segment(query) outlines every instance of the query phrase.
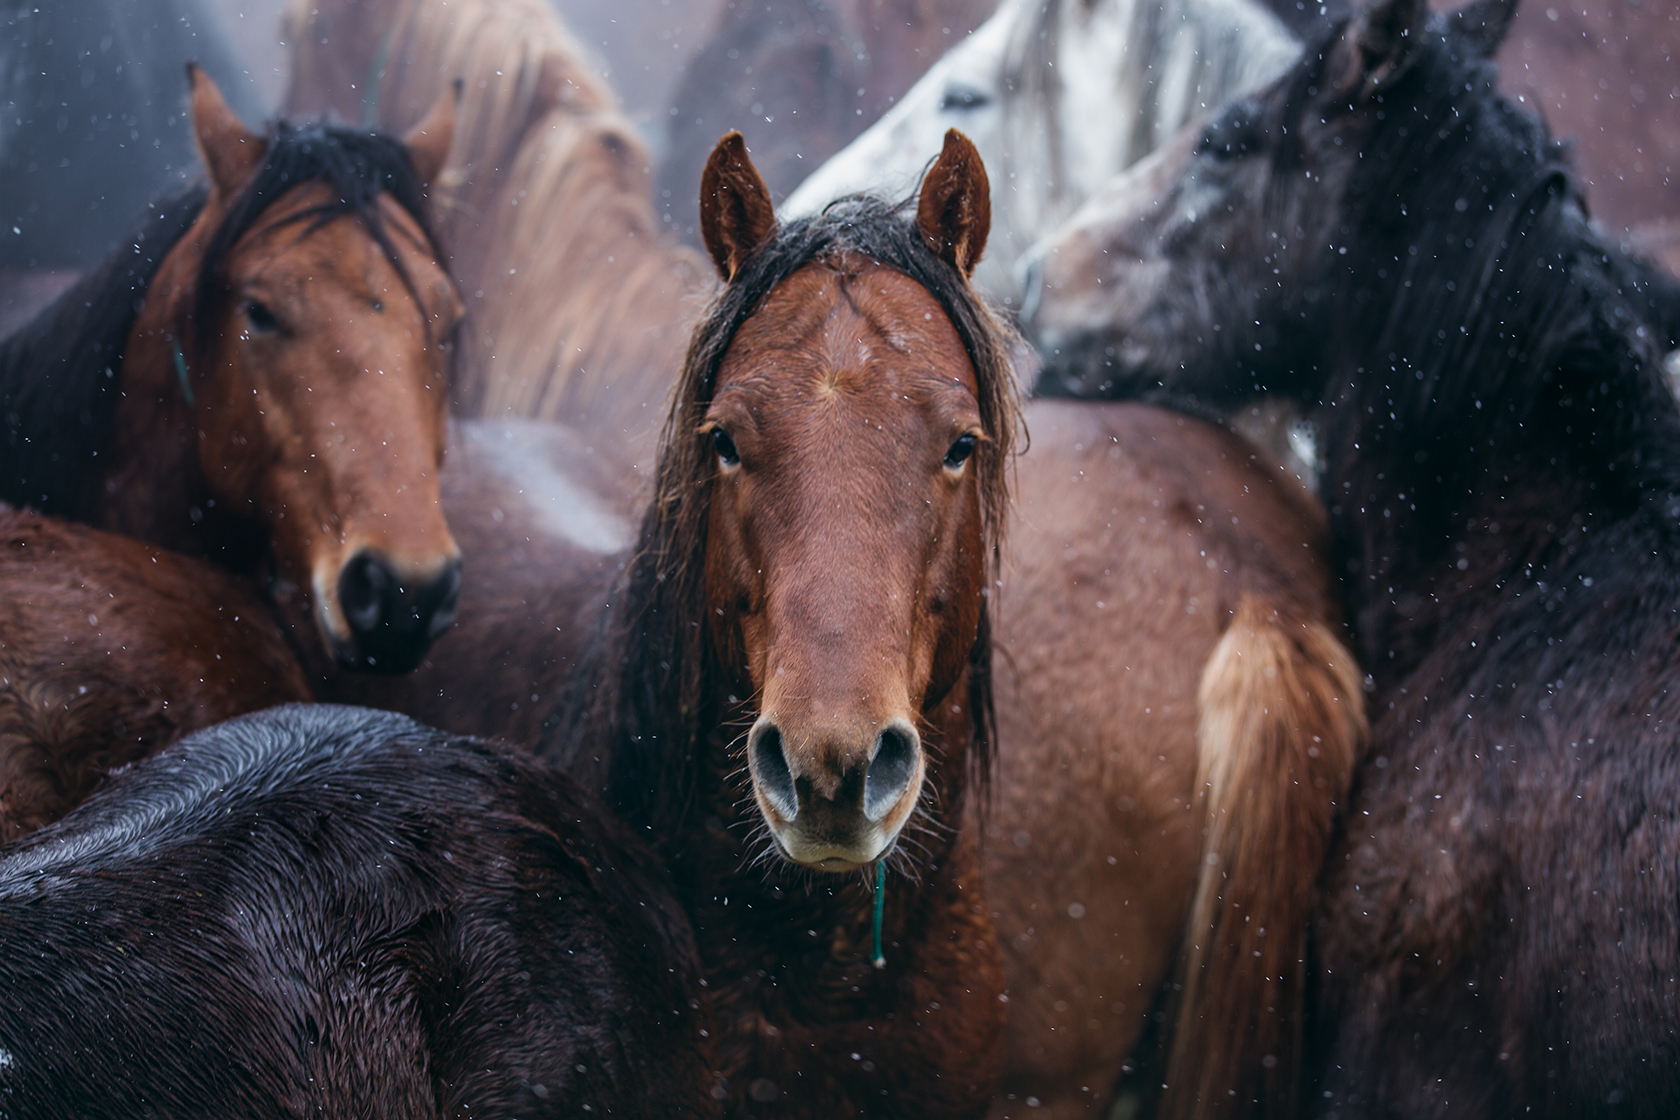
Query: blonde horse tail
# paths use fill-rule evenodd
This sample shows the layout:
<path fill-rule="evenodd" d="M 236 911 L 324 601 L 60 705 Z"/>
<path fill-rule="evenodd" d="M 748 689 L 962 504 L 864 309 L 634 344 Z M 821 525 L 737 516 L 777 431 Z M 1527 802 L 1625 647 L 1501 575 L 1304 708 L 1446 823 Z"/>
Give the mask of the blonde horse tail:
<path fill-rule="evenodd" d="M 1290 619 L 1259 598 L 1246 595 L 1203 671 L 1198 694 L 1198 792 L 1204 803 L 1205 839 L 1185 941 L 1160 1115 L 1171 1120 L 1294 1116 L 1298 1093 L 1306 928 L 1316 896 L 1316 882 L 1366 734 L 1361 672 L 1337 633 L 1322 621 Z"/>

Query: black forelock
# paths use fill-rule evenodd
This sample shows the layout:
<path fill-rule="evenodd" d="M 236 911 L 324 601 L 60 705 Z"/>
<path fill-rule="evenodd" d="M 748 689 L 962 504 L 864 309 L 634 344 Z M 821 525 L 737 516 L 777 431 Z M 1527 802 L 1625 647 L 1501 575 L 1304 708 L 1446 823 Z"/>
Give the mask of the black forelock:
<path fill-rule="evenodd" d="M 417 304 L 420 298 L 388 235 L 377 204 L 378 195 L 385 192 L 415 220 L 439 260 L 443 259 L 432 224 L 426 190 L 402 140 L 385 133 L 321 122 L 300 126 L 279 122 L 270 138 L 267 154 L 254 179 L 242 189 L 209 241 L 199 271 L 192 308 L 195 347 L 202 350 L 218 317 L 219 301 L 227 294 L 223 266 L 230 251 L 271 205 L 293 188 L 310 183 L 324 183 L 337 198 L 289 217 L 290 222 L 307 223 L 305 234 L 344 214 L 357 217 L 388 257 Z"/>

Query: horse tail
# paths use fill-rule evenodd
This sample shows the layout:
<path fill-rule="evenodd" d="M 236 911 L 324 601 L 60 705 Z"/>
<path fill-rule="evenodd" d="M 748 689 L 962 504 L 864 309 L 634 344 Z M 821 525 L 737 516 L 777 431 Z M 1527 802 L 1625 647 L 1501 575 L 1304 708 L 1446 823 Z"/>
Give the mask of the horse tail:
<path fill-rule="evenodd" d="M 1198 789 L 1204 801 L 1204 846 L 1186 935 L 1160 1115 L 1171 1120 L 1294 1116 L 1297 1095 L 1307 920 L 1316 897 L 1315 885 L 1366 734 L 1361 672 L 1337 632 L 1320 620 L 1292 620 L 1262 600 L 1247 594 L 1203 670 L 1198 693 Z"/>

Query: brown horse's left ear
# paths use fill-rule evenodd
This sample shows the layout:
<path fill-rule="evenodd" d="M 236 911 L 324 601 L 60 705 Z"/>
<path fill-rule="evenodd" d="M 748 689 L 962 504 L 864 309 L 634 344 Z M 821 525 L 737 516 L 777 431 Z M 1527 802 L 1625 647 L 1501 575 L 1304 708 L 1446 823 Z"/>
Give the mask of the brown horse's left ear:
<path fill-rule="evenodd" d="M 215 192 L 227 198 L 243 187 L 261 165 L 268 151 L 268 141 L 250 131 L 228 105 L 213 80 L 194 63 L 188 62 L 186 69 L 190 89 L 191 111 L 196 142 Z"/>
<path fill-rule="evenodd" d="M 439 98 L 425 118 L 406 134 L 403 141 L 419 178 L 424 185 L 430 186 L 436 181 L 444 166 L 452 146 L 458 105 L 461 98 L 463 82 L 457 77 Z"/>
<path fill-rule="evenodd" d="M 1521 0 L 1471 0 L 1471 2 L 1454 10 L 1449 17 L 1459 32 L 1475 43 L 1483 57 L 1490 58 L 1496 53 L 1509 31 Z"/>
<path fill-rule="evenodd" d="M 989 180 L 980 155 L 970 140 L 958 130 L 951 129 L 945 134 L 942 153 L 924 178 L 917 206 L 916 226 L 929 248 L 965 276 L 971 275 L 985 248 L 990 226 Z"/>
<path fill-rule="evenodd" d="M 704 242 L 725 282 L 731 280 L 752 253 L 769 239 L 775 229 L 775 218 L 769 190 L 748 155 L 742 134 L 732 130 L 719 140 L 702 173 L 700 199 L 700 224 Z"/>

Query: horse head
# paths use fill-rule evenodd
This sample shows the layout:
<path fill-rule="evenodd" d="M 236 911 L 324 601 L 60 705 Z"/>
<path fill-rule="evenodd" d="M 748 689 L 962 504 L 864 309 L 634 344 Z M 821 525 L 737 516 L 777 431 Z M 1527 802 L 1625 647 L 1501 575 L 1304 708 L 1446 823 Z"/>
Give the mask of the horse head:
<path fill-rule="evenodd" d="M 207 199 L 196 221 L 165 258 L 134 327 L 125 366 L 152 370 L 154 411 L 172 412 L 192 448 L 184 472 L 199 476 L 204 502 L 192 514 L 261 526 L 277 579 L 293 581 L 311 596 L 313 615 L 329 651 L 346 666 L 394 672 L 409 670 L 456 615 L 461 555 L 441 512 L 438 473 L 444 455 L 450 339 L 463 308 L 426 225 L 425 187 L 441 166 L 453 133 L 454 96 L 447 95 L 404 140 L 321 125 L 258 136 L 244 126 L 203 72 L 190 68 L 193 126 L 209 179 Z"/>
<path fill-rule="evenodd" d="M 1448 162 L 1437 153 L 1374 152 L 1374 137 L 1402 146 L 1441 127 L 1424 119 L 1451 90 L 1420 91 L 1405 80 L 1424 51 L 1441 49 L 1462 60 L 1491 99 L 1494 77 L 1491 61 L 1517 7 L 1513 0 L 1477 0 L 1432 22 L 1422 0 L 1376 0 L 1337 26 L 1274 84 L 1237 99 L 1117 177 L 1028 255 L 1024 270 L 1033 286 L 1022 322 L 1046 361 L 1040 392 L 1086 397 L 1147 397 L 1160 393 L 1207 407 L 1228 408 L 1262 393 L 1283 393 L 1315 404 L 1324 388 L 1326 319 L 1376 280 L 1387 281 L 1420 264 L 1417 243 L 1428 229 L 1504 205 L 1482 185 L 1443 181 L 1403 199 L 1390 181 L 1378 195 L 1358 177 L 1410 175 L 1415 186 L 1424 167 L 1445 175 Z M 1412 239 L 1411 255 L 1373 261 L 1368 234 L 1392 231 Z"/>
<path fill-rule="evenodd" d="M 811 175 L 787 200 L 786 214 L 812 214 L 837 197 L 856 191 L 905 192 L 915 184 L 945 129 L 954 127 L 971 137 L 991 174 L 1000 183 L 991 235 L 993 251 L 976 274 L 976 283 L 997 298 L 1013 301 L 1023 292 L 1015 267 L 1021 254 L 1064 219 L 1110 177 L 1129 166 L 1206 108 L 1274 76 L 1288 65 L 1300 45 L 1262 3 L 1246 0 L 1004 0 L 990 19 L 944 55 L 881 119 Z"/>
<path fill-rule="evenodd" d="M 712 392 L 692 430 L 670 436 L 695 441 L 711 488 L 704 547 L 705 616 L 723 669 L 751 697 L 756 715 L 746 740 L 752 795 L 779 851 L 795 863 L 827 870 L 850 870 L 886 857 L 917 807 L 931 768 L 960 764 L 970 733 L 967 696 L 953 700 L 983 633 L 984 587 L 995 536 L 990 520 L 1013 416 L 999 416 L 945 305 L 919 281 L 848 247 L 817 253 L 760 297 L 723 354 Z M 748 285 L 774 247 L 776 227 L 769 194 L 735 132 L 714 150 L 702 180 L 701 229 L 725 282 Z M 951 286 L 964 288 L 986 241 L 990 215 L 987 176 L 973 145 L 953 130 L 921 189 L 913 228 Z M 949 727 L 953 711 L 961 713 L 961 734 L 930 753 L 929 729 Z"/>

